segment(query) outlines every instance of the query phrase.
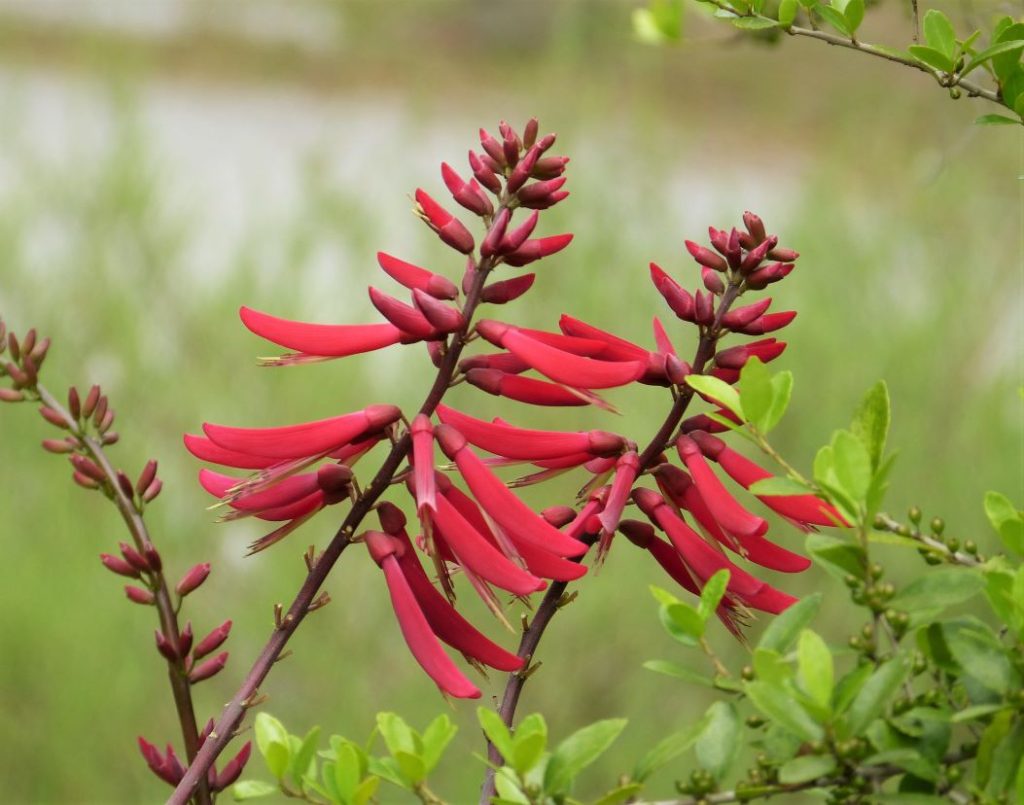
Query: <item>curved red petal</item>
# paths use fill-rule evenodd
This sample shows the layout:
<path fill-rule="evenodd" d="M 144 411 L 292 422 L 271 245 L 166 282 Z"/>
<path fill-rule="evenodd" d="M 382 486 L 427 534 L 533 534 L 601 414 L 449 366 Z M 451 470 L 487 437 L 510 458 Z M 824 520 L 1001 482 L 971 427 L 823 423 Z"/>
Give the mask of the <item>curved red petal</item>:
<path fill-rule="evenodd" d="M 529 364 L 536 370 L 550 379 L 571 386 L 590 389 L 618 387 L 638 380 L 646 371 L 646 364 L 635 361 L 600 361 L 578 356 L 547 345 L 520 332 L 510 331 L 503 337 L 503 346 Z"/>
<path fill-rule="evenodd" d="M 279 463 L 279 459 L 224 449 L 204 436 L 185 434 L 183 438 L 186 448 L 192 455 L 201 460 L 220 465 L 241 469 L 265 469 Z"/>
<path fill-rule="evenodd" d="M 343 357 L 372 351 L 400 342 L 403 333 L 390 323 L 358 325 L 336 325 L 309 323 L 283 319 L 242 306 L 240 314 L 243 324 L 255 334 L 285 348 L 314 356 Z"/>

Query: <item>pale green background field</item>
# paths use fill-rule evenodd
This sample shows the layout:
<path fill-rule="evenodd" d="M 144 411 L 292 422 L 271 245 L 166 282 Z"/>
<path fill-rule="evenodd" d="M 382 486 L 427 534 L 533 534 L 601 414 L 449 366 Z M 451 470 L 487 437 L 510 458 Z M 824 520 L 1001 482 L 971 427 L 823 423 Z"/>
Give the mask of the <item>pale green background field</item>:
<path fill-rule="evenodd" d="M 379 400 L 417 406 L 430 368 L 420 347 L 294 370 L 258 369 L 254 359 L 268 348 L 242 330 L 234 311 L 242 303 L 309 320 L 372 321 L 365 284 L 384 284 L 372 256 L 380 248 L 457 276 L 462 268 L 409 213 L 409 195 L 418 185 L 443 196 L 436 165 L 443 159 L 461 166 L 478 126 L 537 115 L 570 157 L 570 199 L 544 218 L 543 233 L 576 232 L 571 249 L 539 265 L 535 292 L 509 314 L 548 328 L 564 310 L 641 340 L 662 303 L 645 276 L 650 259 L 694 285 L 697 275 L 681 244 L 754 208 L 802 256 L 798 270 L 775 293 L 778 308 L 800 310 L 780 366 L 797 375 L 792 411 L 777 432 L 782 452 L 803 467 L 876 379 L 887 379 L 895 401 L 892 446 L 900 451 L 889 507 L 898 512 L 915 503 L 989 546 L 979 500 L 992 487 L 1019 497 L 1022 488 L 1020 135 L 1017 130 L 972 128 L 980 102 L 951 102 L 924 77 L 810 43 L 785 41 L 780 48 L 739 44 L 723 29 L 695 24 L 686 48 L 649 49 L 629 37 L 630 3 L 431 2 L 219 4 L 208 12 L 170 1 L 127 15 L 128 3 L 0 7 L 0 314 L 20 331 L 33 324 L 56 340 L 45 374 L 51 388 L 102 381 L 118 411 L 116 461 L 135 474 L 149 456 L 159 457 L 166 490 L 148 520 L 171 568 L 209 559 L 215 572 L 186 608 L 199 632 L 233 618 L 228 670 L 196 690 L 201 713 L 214 715 L 231 694 L 268 633 L 273 602 L 288 600 L 303 576 L 302 550 L 334 533 L 331 515 L 323 516 L 268 553 L 243 560 L 251 524 L 215 525 L 179 437 L 205 420 L 258 425 L 317 418 Z M 6 406 L 0 413 L 0 697 L 0 771 L 5 801 L 155 802 L 170 791 L 148 773 L 134 748 L 137 733 L 161 743 L 176 734 L 161 661 L 153 649 L 151 612 L 126 604 L 117 581 L 96 560 L 121 538 L 118 521 L 104 501 L 73 486 L 63 462 L 37 448 L 47 429 L 29 406 Z M 647 585 L 663 579 L 647 559 L 624 542 L 555 622 L 542 650 L 544 666 L 527 687 L 521 711 L 542 710 L 559 737 L 596 718 L 626 715 L 632 722 L 621 740 L 586 778 L 591 791 L 612 783 L 656 737 L 706 707 L 705 691 L 641 670 L 642 661 L 659 656 L 699 664 L 663 635 Z M 265 687 L 271 711 L 300 733 L 313 723 L 361 739 L 379 709 L 394 709 L 419 725 L 448 707 L 404 650 L 379 574 L 362 551 L 352 550 L 327 583 L 334 602 L 307 622 Z M 644 387 L 611 395 L 625 416 L 534 411 L 460 387 L 451 399 L 482 414 L 555 427 L 605 426 L 645 439 L 668 404 L 664 391 Z M 457 803 L 472 800 L 483 766 L 469 755 L 482 749 L 469 704 L 449 711 L 463 728 L 434 788 Z M 784 583 L 793 592 L 827 591 L 820 628 L 837 643 L 860 624 L 840 621 L 845 595 L 814 569 Z M 565 501 L 571 480 L 530 497 L 538 506 Z M 875 24 L 875 35 L 907 30 L 895 9 Z M 688 760 L 657 783 L 665 796 L 690 767 Z M 906 579 L 923 565 L 899 554 L 893 564 Z M 87 8 L 106 10 L 84 28 L 69 27 Z M 721 633 L 712 638 L 728 657 L 740 651 Z M 677 340 L 689 352 L 694 337 L 680 326 Z"/>

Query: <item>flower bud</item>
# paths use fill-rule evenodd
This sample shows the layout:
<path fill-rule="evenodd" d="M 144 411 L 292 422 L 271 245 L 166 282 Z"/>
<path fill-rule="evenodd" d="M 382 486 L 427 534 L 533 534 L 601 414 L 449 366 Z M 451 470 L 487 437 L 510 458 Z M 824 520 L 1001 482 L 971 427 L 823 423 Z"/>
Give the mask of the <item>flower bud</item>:
<path fill-rule="evenodd" d="M 142 496 L 143 502 L 145 503 L 149 503 L 159 495 L 162 489 L 163 483 L 161 479 L 156 478 L 146 489 Z"/>
<path fill-rule="evenodd" d="M 763 314 L 770 306 L 772 299 L 769 297 L 760 300 L 752 304 L 734 309 L 727 312 L 722 319 L 722 323 L 723 327 L 731 329 L 745 326 L 753 321 Z"/>
<path fill-rule="evenodd" d="M 531 184 L 525 186 L 517 192 L 517 196 L 522 204 L 527 205 L 534 202 L 542 201 L 560 189 L 567 180 L 565 176 L 553 179 L 540 181 L 536 181 Z"/>
<path fill-rule="evenodd" d="M 470 166 L 475 178 L 485 187 L 493 193 L 497 194 L 501 192 L 501 183 L 497 175 L 489 166 L 485 165 L 481 159 L 474 151 L 470 150 L 468 156 Z"/>
<path fill-rule="evenodd" d="M 232 625 L 232 620 L 227 620 L 213 630 L 196 645 L 192 653 L 193 658 L 197 660 L 213 652 L 225 642 L 229 635 Z"/>
<path fill-rule="evenodd" d="M 122 558 L 104 553 L 100 555 L 101 563 L 109 570 L 119 575 L 131 578 L 139 578 L 140 574 L 139 570 Z"/>
<path fill-rule="evenodd" d="M 574 520 L 576 516 L 576 512 L 572 507 L 566 506 L 553 506 L 545 509 L 540 512 L 543 519 L 556 528 L 561 528 L 567 525 Z"/>
<path fill-rule="evenodd" d="M 501 244 L 511 217 L 511 212 L 507 207 L 503 207 L 495 217 L 485 237 L 481 243 L 480 251 L 482 256 L 486 258 L 492 256 L 500 251 Z"/>
<path fill-rule="evenodd" d="M 742 273 L 747 274 L 751 272 L 764 260 L 768 253 L 777 243 L 777 237 L 772 236 L 754 248 L 750 250 L 741 263 L 740 269 Z"/>
<path fill-rule="evenodd" d="M 55 410 L 45 405 L 40 407 L 39 411 L 41 416 L 49 423 L 59 428 L 68 429 L 69 425 L 65 419 Z M 19 385 L 28 385 L 27 381 L 26 383 L 19 383 Z M 12 376 L 17 382 L 17 378 L 12 374 Z"/>
<path fill-rule="evenodd" d="M 396 554 L 400 555 L 403 549 L 402 543 L 394 537 L 383 532 L 370 530 L 364 533 L 363 537 L 371 557 L 378 566 L 382 565 L 385 559 Z"/>
<path fill-rule="evenodd" d="M 735 332 L 750 335 L 757 335 L 771 333 L 786 326 L 797 316 L 796 311 L 784 311 L 782 312 L 766 314 L 756 319 L 751 323 L 740 328 L 734 328 Z"/>
<path fill-rule="evenodd" d="M 762 243 L 766 238 L 766 231 L 762 220 L 759 216 L 747 210 L 742 216 L 744 224 L 748 231 L 758 244 Z"/>
<path fill-rule="evenodd" d="M 150 572 L 152 569 L 147 560 L 133 547 L 125 542 L 120 542 L 118 546 L 122 556 L 127 562 L 141 572 Z"/>
<path fill-rule="evenodd" d="M 774 263 L 767 266 L 760 268 L 749 275 L 746 280 L 747 287 L 754 290 L 760 290 L 772 283 L 779 281 L 784 278 L 793 270 L 794 266 L 792 263 Z"/>
<path fill-rule="evenodd" d="M 139 476 L 134 489 L 137 494 L 141 496 L 155 479 L 158 465 L 157 461 L 151 459 L 146 464 Z"/>
<path fill-rule="evenodd" d="M 134 495 L 134 490 L 131 481 L 123 471 L 117 470 L 115 475 L 119 487 L 124 496 L 131 500 Z"/>
<path fill-rule="evenodd" d="M 524 127 L 522 140 L 524 148 L 529 149 L 533 146 L 536 141 L 538 133 L 539 125 L 537 118 L 530 118 Z"/>
<path fill-rule="evenodd" d="M 536 275 L 531 272 L 512 279 L 492 283 L 483 289 L 481 297 L 482 302 L 497 304 L 505 304 L 518 298 L 528 291 L 533 285 Z"/>
<path fill-rule="evenodd" d="M 521 188 L 530 177 L 540 157 L 541 152 L 540 148 L 536 146 L 532 146 L 528 150 L 523 159 L 518 162 L 509 176 L 506 187 L 509 193 L 515 193 Z"/>
<path fill-rule="evenodd" d="M 77 421 L 81 418 L 81 404 L 78 392 L 76 388 L 73 386 L 69 388 L 68 395 L 68 409 L 73 419 Z"/>
<path fill-rule="evenodd" d="M 328 505 L 337 503 L 348 498 L 351 487 L 353 473 L 350 467 L 337 464 L 327 464 L 320 467 L 317 472 L 317 484 L 324 493 L 325 501 Z"/>
<path fill-rule="evenodd" d="M 162 570 L 162 559 L 155 546 L 151 543 L 146 543 L 143 548 L 143 556 L 148 565 L 153 571 L 158 572 Z"/>
<path fill-rule="evenodd" d="M 574 237 L 570 233 L 563 234 L 525 241 L 519 248 L 504 256 L 504 262 L 511 266 L 520 267 L 557 253 L 567 247 Z"/>
<path fill-rule="evenodd" d="M 66 439 L 47 439 L 42 441 L 42 445 L 43 449 L 49 452 L 57 454 L 66 454 L 75 450 L 76 445 Z"/>
<path fill-rule="evenodd" d="M 393 535 L 397 535 L 403 531 L 407 522 L 405 515 L 399 508 L 392 503 L 388 502 L 384 502 L 377 506 L 377 512 L 381 527 L 386 534 Z"/>
<path fill-rule="evenodd" d="M 776 247 L 769 252 L 767 256 L 770 259 L 786 263 L 795 262 L 799 256 L 799 253 L 791 249 L 780 247 Z"/>
<path fill-rule="evenodd" d="M 685 244 L 688 251 L 698 264 L 722 272 L 726 271 L 727 265 L 726 261 L 722 257 L 692 241 L 686 239 Z"/>
<path fill-rule="evenodd" d="M 134 603 L 142 605 L 152 605 L 155 600 L 154 594 L 150 591 L 133 585 L 127 585 L 124 589 L 127 598 Z"/>
<path fill-rule="evenodd" d="M 568 157 L 545 157 L 538 159 L 533 169 L 532 174 L 533 178 L 542 179 L 547 179 L 554 178 L 563 174 L 568 163 L 570 161 Z"/>
<path fill-rule="evenodd" d="M 90 389 L 82 406 L 82 416 L 87 419 L 93 414 L 98 403 L 101 392 L 99 385 L 93 385 Z"/>
<path fill-rule="evenodd" d="M 209 563 L 201 563 L 194 566 L 186 572 L 176 585 L 175 589 L 178 595 L 184 597 L 196 589 L 205 581 L 209 574 L 211 567 Z"/>
<path fill-rule="evenodd" d="M 164 634 L 160 631 L 156 629 L 155 634 L 156 647 L 159 653 L 172 663 L 177 661 L 179 657 L 176 649 Z"/>
<path fill-rule="evenodd" d="M 241 774 L 245 767 L 251 754 L 252 742 L 246 742 L 236 756 L 231 760 L 217 773 L 213 784 L 210 788 L 219 792 L 224 790 L 235 782 Z"/>
<path fill-rule="evenodd" d="M 196 684 L 209 678 L 220 672 L 224 667 L 227 661 L 229 654 L 228 652 L 223 652 L 194 668 L 189 674 L 189 680 L 191 684 Z"/>
<path fill-rule="evenodd" d="M 481 127 L 479 134 L 481 145 L 485 152 L 494 162 L 499 168 L 503 168 L 506 164 L 506 159 L 503 145 L 494 137 Z"/>
<path fill-rule="evenodd" d="M 460 329 L 465 323 L 464 317 L 460 311 L 446 303 L 418 289 L 412 291 L 414 305 L 423 315 L 426 320 L 441 333 L 449 333 Z"/>
<path fill-rule="evenodd" d="M 26 398 L 22 392 L 15 389 L 4 388 L 0 388 L 0 402 L 20 402 Z"/>
<path fill-rule="evenodd" d="M 438 235 L 443 242 L 460 252 L 468 254 L 474 250 L 474 240 L 468 229 L 456 218 L 421 189 L 417 189 L 415 196 L 422 218 Z"/>
<path fill-rule="evenodd" d="M 72 477 L 74 482 L 78 485 L 86 489 L 93 490 L 97 489 L 101 486 L 97 481 L 75 470 Z"/>
<path fill-rule="evenodd" d="M 513 252 L 520 248 L 526 241 L 537 225 L 539 218 L 539 213 L 533 211 L 519 226 L 505 234 L 500 243 L 499 251 L 503 253 Z"/>
<path fill-rule="evenodd" d="M 710 325 L 714 319 L 714 311 L 713 296 L 709 293 L 698 290 L 694 297 L 694 319 L 697 324 L 706 325 Z"/>
<path fill-rule="evenodd" d="M 716 295 L 721 295 L 725 289 L 725 285 L 719 274 L 706 266 L 701 269 L 702 282 L 707 290 Z"/>

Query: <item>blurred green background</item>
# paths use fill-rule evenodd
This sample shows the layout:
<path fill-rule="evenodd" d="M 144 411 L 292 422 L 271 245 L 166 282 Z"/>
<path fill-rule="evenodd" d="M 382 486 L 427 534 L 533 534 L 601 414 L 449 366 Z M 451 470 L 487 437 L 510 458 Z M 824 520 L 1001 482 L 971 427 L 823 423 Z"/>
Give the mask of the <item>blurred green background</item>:
<path fill-rule="evenodd" d="M 777 308 L 800 310 L 778 367 L 796 372 L 795 400 L 776 437 L 782 453 L 804 468 L 876 378 L 888 380 L 894 400 L 892 511 L 915 504 L 990 548 L 979 501 L 990 487 L 1019 497 L 1022 488 L 1020 135 L 1015 128 L 977 129 L 972 118 L 990 110 L 978 101 L 952 102 L 921 75 L 812 42 L 748 43 L 690 13 L 684 47 L 650 48 L 631 39 L 631 2 L 378 2 L 128 3 L 0 2 L 0 312 L 19 332 L 33 325 L 56 341 L 43 376 L 52 389 L 102 382 L 118 412 L 116 462 L 134 476 L 148 457 L 158 457 L 166 489 L 147 517 L 172 574 L 207 559 L 215 572 L 185 608 L 200 635 L 228 617 L 235 621 L 227 670 L 195 690 L 201 715 L 217 715 L 269 633 L 273 602 L 288 602 L 304 574 L 301 551 L 333 534 L 332 516 L 322 516 L 264 555 L 244 559 L 244 545 L 259 533 L 250 521 L 216 526 L 180 436 L 205 420 L 256 425 L 312 419 L 380 400 L 418 406 L 431 368 L 420 346 L 291 370 L 258 369 L 254 359 L 269 348 L 242 329 L 235 312 L 242 303 L 297 319 L 374 321 L 364 285 L 389 285 L 374 267 L 378 248 L 458 277 L 462 267 L 409 212 L 416 186 L 445 197 L 436 167 L 442 159 L 461 167 L 478 127 L 537 116 L 570 157 L 570 199 L 543 218 L 543 233 L 576 232 L 571 249 L 541 264 L 531 300 L 495 314 L 550 328 L 563 310 L 643 341 L 663 304 L 646 279 L 651 259 L 694 286 L 698 275 L 681 245 L 754 209 L 803 258 L 788 282 L 773 288 Z M 170 791 L 143 766 L 134 737 L 179 743 L 161 660 L 152 648 L 153 613 L 125 603 L 120 584 L 96 560 L 122 537 L 118 519 L 102 498 L 75 488 L 61 459 L 38 449 L 49 430 L 29 406 L 5 406 L 0 415 L 0 590 L 0 775 L 6 802 L 157 802 Z M 647 584 L 667 582 L 647 558 L 623 542 L 554 622 L 519 712 L 544 711 L 556 738 L 597 718 L 626 715 L 631 726 L 586 779 L 606 787 L 661 735 L 707 707 L 706 691 L 640 669 L 654 656 L 696 663 L 661 631 Z M 363 551 L 351 550 L 326 584 L 334 603 L 308 620 L 266 685 L 267 709 L 298 733 L 315 724 L 362 739 L 379 709 L 395 709 L 418 726 L 447 709 L 463 728 L 433 788 L 456 802 L 472 802 L 483 768 L 472 704 L 447 705 L 408 655 L 388 607 L 383 580 Z M 625 415 L 533 410 L 462 387 L 450 399 L 483 415 L 554 427 L 602 426 L 646 439 L 669 403 L 665 391 L 643 387 L 610 395 Z M 783 583 L 791 592 L 827 591 L 820 629 L 839 643 L 858 625 L 841 621 L 846 595 L 823 573 L 813 570 Z M 894 5 L 866 25 L 865 37 L 906 37 L 907 21 Z M 573 477 L 530 494 L 537 506 L 566 501 L 580 480 Z M 500 631 L 465 591 L 466 607 L 493 635 Z M 897 576 L 919 573 L 924 564 L 898 554 Z M 712 640 L 729 657 L 742 651 L 720 632 Z M 678 326 L 679 347 L 692 351 L 693 334 Z M 780 542 L 798 546 L 798 535 L 778 528 Z M 672 772 L 655 784 L 670 795 Z"/>

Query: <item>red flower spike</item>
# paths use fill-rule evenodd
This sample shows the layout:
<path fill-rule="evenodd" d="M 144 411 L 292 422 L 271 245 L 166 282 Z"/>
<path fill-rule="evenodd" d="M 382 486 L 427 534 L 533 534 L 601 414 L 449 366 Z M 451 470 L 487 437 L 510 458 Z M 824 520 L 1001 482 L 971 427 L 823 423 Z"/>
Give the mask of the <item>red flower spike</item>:
<path fill-rule="evenodd" d="M 738 328 L 734 328 L 734 332 L 750 335 L 758 335 L 765 334 L 776 331 L 783 328 L 789 324 L 797 315 L 796 311 L 787 311 L 783 312 L 765 314 L 749 324 Z"/>
<path fill-rule="evenodd" d="M 193 650 L 192 654 L 193 658 L 197 660 L 211 653 L 224 643 L 229 636 L 232 625 L 232 621 L 228 620 L 213 630 L 200 641 Z"/>
<path fill-rule="evenodd" d="M 526 378 L 492 369 L 471 369 L 466 374 L 466 379 L 470 384 L 495 396 L 499 396 L 533 405 L 550 406 L 582 406 L 590 404 L 590 400 L 581 394 L 572 391 L 563 386 L 531 378 Z"/>
<path fill-rule="evenodd" d="M 543 343 L 518 331 L 510 330 L 503 336 L 502 345 L 533 368 L 553 381 L 580 388 L 595 389 L 617 387 L 636 381 L 644 374 L 646 367 L 644 363 L 633 361 L 607 362 L 580 357 Z"/>
<path fill-rule="evenodd" d="M 727 267 L 726 261 L 719 255 L 692 241 L 686 240 L 685 245 L 688 251 L 698 264 L 723 273 Z"/>
<path fill-rule="evenodd" d="M 458 289 L 452 281 L 442 275 L 434 273 L 394 257 L 384 252 L 377 252 L 377 259 L 381 269 L 400 284 L 411 290 L 419 289 L 438 299 L 455 300 L 458 295 Z"/>
<path fill-rule="evenodd" d="M 220 465 L 243 469 L 264 469 L 272 466 L 279 461 L 274 458 L 255 456 L 251 454 L 227 450 L 215 444 L 205 437 L 186 433 L 183 438 L 187 450 L 194 456 L 200 460 Z"/>
<path fill-rule="evenodd" d="M 653 261 L 650 265 L 650 272 L 652 280 L 656 288 L 679 319 L 690 322 L 694 322 L 694 301 L 692 295 L 682 287 Z"/>
<path fill-rule="evenodd" d="M 514 252 L 524 244 L 534 230 L 539 220 L 539 213 L 533 210 L 524 221 L 515 228 L 507 232 L 504 236 L 500 244 L 499 250 L 503 253 Z"/>
<path fill-rule="evenodd" d="M 728 236 L 726 245 L 725 256 L 730 266 L 734 269 L 738 269 L 742 262 L 742 254 L 741 245 L 739 241 L 739 233 L 737 229 L 732 228 Z"/>
<path fill-rule="evenodd" d="M 392 405 L 372 405 L 357 412 L 315 421 L 288 426 L 267 428 L 237 428 L 206 423 L 203 427 L 207 437 L 213 442 L 224 449 L 281 459 L 303 458 L 339 449 L 364 433 L 376 433 L 397 420 L 401 415 L 400 409 Z"/>
<path fill-rule="evenodd" d="M 216 775 L 214 783 L 211 787 L 216 791 L 222 791 L 235 782 L 241 774 L 250 758 L 252 743 L 247 741 L 241 749 Z"/>
<path fill-rule="evenodd" d="M 519 161 L 509 176 L 507 183 L 507 191 L 510 193 L 516 193 L 525 183 L 530 177 L 542 153 L 541 149 L 531 144 L 528 149 L 522 160 Z"/>
<path fill-rule="evenodd" d="M 703 267 L 701 271 L 702 281 L 706 289 L 715 295 L 721 295 L 725 289 L 725 284 L 719 274 L 707 267 Z"/>
<path fill-rule="evenodd" d="M 767 297 L 749 305 L 733 309 L 727 312 L 722 319 L 722 324 L 724 328 L 733 329 L 743 327 L 749 324 L 766 312 L 772 301 L 771 297 Z"/>
<path fill-rule="evenodd" d="M 470 524 L 448 499 L 442 495 L 437 498 L 438 509 L 434 517 L 436 527 L 461 564 L 483 579 L 515 595 L 528 595 L 546 587 L 545 582 L 514 565 L 475 528 Z"/>
<path fill-rule="evenodd" d="M 749 289 L 756 290 L 761 290 L 768 285 L 783 279 L 793 270 L 794 266 L 792 263 L 775 263 L 759 269 L 750 274 L 746 280 L 746 285 Z"/>
<path fill-rule="evenodd" d="M 454 427 L 465 439 L 475 446 L 492 453 L 510 458 L 531 461 L 559 458 L 577 453 L 589 453 L 593 455 L 617 455 L 625 445 L 625 441 L 621 436 L 603 431 L 566 432 L 526 429 L 477 419 L 442 404 L 437 407 L 437 415 L 441 422 Z"/>
<path fill-rule="evenodd" d="M 502 189 L 501 183 L 495 172 L 481 160 L 481 158 L 471 149 L 468 153 L 468 159 L 470 167 L 474 174 L 474 176 L 482 185 L 495 194 L 499 194 Z"/>
<path fill-rule="evenodd" d="M 123 559 L 109 554 L 104 553 L 99 555 L 102 563 L 106 568 L 114 573 L 125 577 L 138 579 L 140 576 L 140 571 L 130 563 Z"/>
<path fill-rule="evenodd" d="M 489 468 L 467 447 L 466 439 L 451 426 L 443 425 L 435 429 L 435 436 L 443 451 L 454 461 L 477 501 L 492 519 L 517 541 L 528 542 L 558 555 L 569 557 L 579 556 L 586 552 L 587 547 L 552 527 L 529 508 L 491 472 Z"/>
<path fill-rule="evenodd" d="M 520 267 L 557 253 L 567 247 L 574 237 L 571 233 L 558 235 L 525 241 L 521 246 L 514 251 L 505 255 L 504 262 L 509 266 Z"/>
<path fill-rule="evenodd" d="M 845 520 L 831 504 L 811 494 L 804 495 L 757 496 L 760 501 L 779 514 L 804 525 L 835 526 L 848 526 Z M 730 448 L 721 440 L 706 433 L 696 432 L 691 436 L 705 455 L 717 462 L 730 477 L 745 488 L 750 488 L 755 482 L 771 477 L 771 473 Z"/>
<path fill-rule="evenodd" d="M 757 246 L 749 251 L 743 260 L 740 266 L 740 271 L 744 274 L 749 274 L 755 270 L 766 257 L 769 251 L 776 246 L 778 241 L 777 237 L 773 235 L 769 237 Z"/>
<path fill-rule="evenodd" d="M 416 288 L 412 293 L 415 306 L 423 315 L 429 323 L 441 333 L 448 333 L 453 332 L 461 328 L 465 322 L 463 315 L 459 310 Z"/>
<path fill-rule="evenodd" d="M 676 445 L 680 455 L 687 467 L 700 494 L 718 523 L 728 532 L 737 536 L 761 536 L 767 531 L 768 525 L 766 521 L 743 509 L 722 484 L 708 465 L 697 443 L 688 434 L 677 438 Z"/>
<path fill-rule="evenodd" d="M 393 325 L 414 338 L 419 340 L 435 338 L 440 335 L 438 331 L 420 310 L 405 303 L 370 286 L 368 290 L 370 298 L 375 308 Z"/>
<path fill-rule="evenodd" d="M 755 214 L 749 211 L 744 211 L 742 218 L 744 225 L 757 244 L 763 242 L 767 237 L 765 228 L 762 219 Z"/>
<path fill-rule="evenodd" d="M 222 652 L 214 657 L 205 661 L 197 666 L 190 672 L 188 677 L 191 684 L 196 684 L 210 678 L 220 672 L 225 667 L 229 654 L 228 652 Z"/>
<path fill-rule="evenodd" d="M 128 585 L 124 588 L 126 596 L 131 602 L 142 605 L 153 605 L 155 598 L 151 591 L 140 588 L 136 586 Z"/>
<path fill-rule="evenodd" d="M 529 366 L 511 353 L 497 353 L 477 355 L 462 359 L 459 363 L 459 371 L 467 372 L 473 369 L 492 369 L 511 374 L 519 374 L 528 370 Z"/>
<path fill-rule="evenodd" d="M 417 507 L 418 514 L 422 517 L 425 509 L 429 509 L 436 512 L 436 488 L 434 480 L 435 473 L 433 459 L 433 430 L 429 417 L 423 414 L 418 414 L 414 419 L 410 429 L 412 440 L 414 473 Z"/>
<path fill-rule="evenodd" d="M 156 747 L 140 736 L 138 742 L 140 750 L 150 770 L 161 779 L 174 787 L 178 784 L 184 774 L 184 770 L 180 763 L 174 755 L 172 748 L 169 745 L 166 759 Z"/>
<path fill-rule="evenodd" d="M 285 348 L 295 350 L 299 355 L 268 360 L 275 363 L 297 363 L 307 356 L 327 358 L 348 356 L 373 351 L 398 343 L 403 340 L 403 333 L 390 324 L 346 325 L 334 325 L 310 323 L 282 319 L 242 306 L 238 312 L 243 323 L 254 334 Z"/>
<path fill-rule="evenodd" d="M 603 510 L 599 518 L 602 527 L 601 538 L 598 549 L 599 558 L 605 555 L 610 546 L 612 538 L 618 526 L 623 511 L 639 472 L 639 456 L 635 450 L 630 450 L 618 458 L 615 467 L 615 476 Z"/>
<path fill-rule="evenodd" d="M 443 242 L 460 252 L 468 254 L 474 250 L 474 240 L 468 229 L 456 218 L 421 189 L 416 189 L 415 198 L 424 218 L 428 224 L 438 235 Z"/>
<path fill-rule="evenodd" d="M 482 302 L 497 304 L 505 304 L 518 298 L 527 292 L 533 285 L 536 275 L 531 272 L 512 279 L 492 283 L 483 289 L 481 297 Z"/>
<path fill-rule="evenodd" d="M 511 211 L 506 207 L 502 207 L 492 223 L 484 239 L 481 243 L 481 256 L 486 258 L 494 255 L 500 252 L 502 247 L 502 242 L 511 218 Z"/>
<path fill-rule="evenodd" d="M 717 367 L 740 370 L 753 356 L 759 358 L 763 363 L 767 363 L 780 356 L 787 346 L 786 342 L 777 341 L 774 337 L 746 344 L 736 346 L 722 351 L 716 354 L 714 360 Z"/>
<path fill-rule="evenodd" d="M 739 547 L 732 537 L 724 532 L 716 521 L 687 473 L 674 465 L 663 463 L 652 471 L 658 485 L 664 496 L 678 507 L 687 511 L 692 515 L 704 533 L 709 537 L 738 553 Z"/>

